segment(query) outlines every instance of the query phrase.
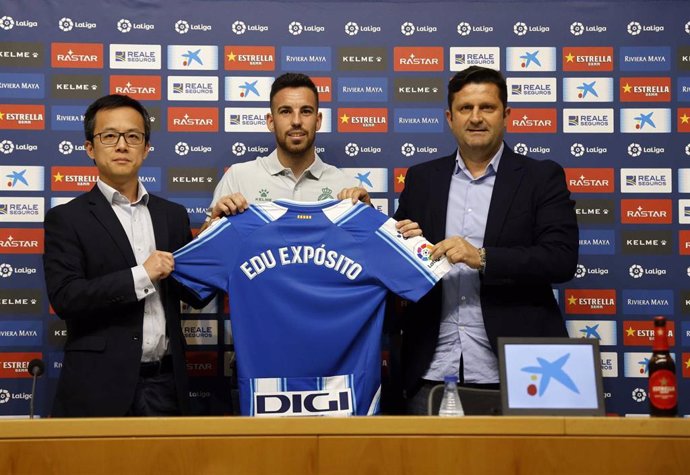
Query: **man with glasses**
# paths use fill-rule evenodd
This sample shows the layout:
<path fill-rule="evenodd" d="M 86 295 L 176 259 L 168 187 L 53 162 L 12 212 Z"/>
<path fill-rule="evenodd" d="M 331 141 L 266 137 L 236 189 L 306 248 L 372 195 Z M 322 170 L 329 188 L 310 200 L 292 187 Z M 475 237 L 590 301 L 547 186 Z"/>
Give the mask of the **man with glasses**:
<path fill-rule="evenodd" d="M 99 99 L 89 106 L 84 117 L 85 148 L 98 170 L 98 181 L 92 189 L 66 204 L 50 209 L 45 218 L 45 241 L 44 268 L 49 300 L 58 316 L 66 322 L 68 332 L 63 363 L 52 413 L 53 417 L 172 416 L 188 412 L 188 394 L 184 356 L 184 343 L 179 317 L 180 297 L 184 291 L 174 280 L 167 278 L 174 268 L 172 253 L 191 239 L 188 216 L 184 207 L 149 194 L 138 178 L 138 172 L 148 154 L 150 146 L 150 115 L 138 101 L 122 95 L 109 95 Z M 185 300 L 195 306 L 204 305 L 185 293 Z"/>

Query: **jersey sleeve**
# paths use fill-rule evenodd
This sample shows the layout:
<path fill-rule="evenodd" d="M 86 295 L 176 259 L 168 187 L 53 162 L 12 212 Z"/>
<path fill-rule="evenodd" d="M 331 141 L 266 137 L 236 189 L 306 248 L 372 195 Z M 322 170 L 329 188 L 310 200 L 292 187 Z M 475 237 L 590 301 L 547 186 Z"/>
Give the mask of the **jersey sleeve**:
<path fill-rule="evenodd" d="M 214 293 L 215 289 L 226 290 L 231 267 L 236 259 L 241 237 L 230 219 L 224 218 L 219 220 L 193 240 L 173 254 L 175 269 L 171 275 L 183 285 L 197 294 L 199 298 L 203 299 Z"/>
<path fill-rule="evenodd" d="M 400 296 L 413 301 L 417 301 L 423 296 L 451 269 L 451 265 L 445 257 L 434 261 L 430 257 L 433 245 L 422 236 L 414 237 L 405 239 L 395 226 L 397 222 L 392 217 L 383 223 L 365 243 L 368 256 L 368 266 L 374 276 L 380 280 L 387 288 Z"/>

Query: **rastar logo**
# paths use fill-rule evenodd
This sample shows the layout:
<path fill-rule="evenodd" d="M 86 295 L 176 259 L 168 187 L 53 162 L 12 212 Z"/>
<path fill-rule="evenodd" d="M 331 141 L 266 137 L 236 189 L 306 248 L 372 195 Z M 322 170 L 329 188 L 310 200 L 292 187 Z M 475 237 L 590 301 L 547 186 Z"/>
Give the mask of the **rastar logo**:
<path fill-rule="evenodd" d="M 672 212 L 673 202 L 669 199 L 623 199 L 621 202 L 621 223 L 626 224 L 672 224 Z"/>
<path fill-rule="evenodd" d="M 615 289 L 565 289 L 565 310 L 567 314 L 593 314 L 612 315 L 616 314 L 616 293 Z"/>
<path fill-rule="evenodd" d="M 382 133 L 388 132 L 388 110 L 385 108 L 338 108 L 338 124 L 337 128 L 338 132 Z"/>
<path fill-rule="evenodd" d="M 405 179 L 408 168 L 394 168 L 394 192 L 399 193 L 403 191 L 405 184 Z"/>
<path fill-rule="evenodd" d="M 203 352 L 205 351 L 191 352 L 186 352 L 187 368 L 189 376 L 209 377 L 216 376 L 218 369 L 218 362 L 216 352 Z"/>
<path fill-rule="evenodd" d="M 563 47 L 562 65 L 563 71 L 613 71 L 613 47 Z"/>
<path fill-rule="evenodd" d="M 690 231 L 686 230 L 679 230 L 679 255 L 690 255 Z"/>
<path fill-rule="evenodd" d="M 246 46 L 232 45 L 224 47 L 224 66 L 225 70 L 260 71 L 275 71 L 275 46 Z"/>
<path fill-rule="evenodd" d="M 44 229 L 5 228 L 0 228 L 0 253 L 5 254 L 42 254 L 44 251 Z"/>
<path fill-rule="evenodd" d="M 99 43 L 51 43 L 51 66 L 54 68 L 82 68 L 103 69 L 103 44 Z"/>
<path fill-rule="evenodd" d="M 532 109 L 513 108 L 508 120 L 507 131 L 511 133 L 557 133 L 557 112 L 555 108 Z"/>
<path fill-rule="evenodd" d="M 126 95 L 139 100 L 161 100 L 161 76 L 134 76 L 114 75 L 110 77 L 110 94 L 117 94 Z"/>
<path fill-rule="evenodd" d="M 399 71 L 403 72 L 410 71 L 432 71 L 441 72 L 444 70 L 443 47 L 394 47 L 394 71 Z"/>
<path fill-rule="evenodd" d="M 168 107 L 168 131 L 173 132 L 218 132 L 218 120 L 219 114 L 217 108 L 185 107 Z"/>
<path fill-rule="evenodd" d="M 84 166 L 57 166 L 51 168 L 51 191 L 87 191 L 91 189 L 97 181 L 98 175 L 98 169 L 94 166 L 90 167 Z"/>
<path fill-rule="evenodd" d="M 614 193 L 614 168 L 565 168 L 567 187 L 573 193 Z"/>
<path fill-rule="evenodd" d="M 623 321 L 624 346 L 651 346 L 654 341 L 654 322 L 649 320 L 643 320 L 639 321 Z M 675 346 L 675 322 L 667 319 L 667 326 L 666 326 L 668 342 L 671 347 Z"/>
<path fill-rule="evenodd" d="M 40 105 L 0 104 L 0 129 L 17 130 L 45 130 L 45 105 Z"/>
<path fill-rule="evenodd" d="M 671 98 L 671 77 L 622 77 L 620 80 L 620 86 L 619 93 L 621 102 L 670 102 Z"/>

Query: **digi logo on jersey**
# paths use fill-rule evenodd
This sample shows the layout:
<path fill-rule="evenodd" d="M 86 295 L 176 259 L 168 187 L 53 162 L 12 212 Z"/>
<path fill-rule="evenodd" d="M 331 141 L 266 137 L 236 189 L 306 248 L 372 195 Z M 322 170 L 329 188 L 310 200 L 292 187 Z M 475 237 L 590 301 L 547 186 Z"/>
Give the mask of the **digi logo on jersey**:
<path fill-rule="evenodd" d="M 15 130 L 44 130 L 45 126 L 45 105 L 7 104 L 0 104 L 0 129 Z"/>
<path fill-rule="evenodd" d="M 218 119 L 219 117 L 217 108 L 189 107 L 168 107 L 168 132 L 218 132 Z"/>
<path fill-rule="evenodd" d="M 567 314 L 591 314 L 612 315 L 616 314 L 616 289 L 566 289 L 565 292 L 566 305 L 565 310 Z"/>
<path fill-rule="evenodd" d="M 506 70 L 513 72 L 549 72 L 556 71 L 556 47 L 551 47 L 536 46 L 534 47 L 506 47 Z"/>
<path fill-rule="evenodd" d="M 103 44 L 97 43 L 51 43 L 51 67 L 56 68 L 80 68 L 85 69 L 89 68 L 98 69 L 103 69 Z"/>
<path fill-rule="evenodd" d="M 44 63 L 44 45 L 41 43 L 17 42 L 0 42 L 0 66 L 5 67 L 42 67 Z"/>
<path fill-rule="evenodd" d="M 555 108 L 531 109 L 513 108 L 508 120 L 507 129 L 508 133 L 557 133 L 557 111 Z"/>
<path fill-rule="evenodd" d="M 671 48 L 662 46 L 642 46 L 638 47 L 620 47 L 619 68 L 622 71 L 634 71 L 638 72 L 657 71 L 670 71 L 671 67 Z"/>
<path fill-rule="evenodd" d="M 0 98 L 31 99 L 40 99 L 44 98 L 45 92 L 45 74 L 28 74 L 0 73 Z"/>
<path fill-rule="evenodd" d="M 613 47 L 564 47 L 562 53 L 562 65 L 563 71 L 576 71 L 580 72 L 589 71 L 613 71 Z"/>
<path fill-rule="evenodd" d="M 507 78 L 508 98 L 508 102 L 556 102 L 557 94 L 556 78 L 512 78 Z"/>
<path fill-rule="evenodd" d="M 630 315 L 673 315 L 673 290 L 654 290 L 624 289 L 622 292 L 623 310 L 623 314 Z"/>
<path fill-rule="evenodd" d="M 353 414 L 353 409 L 351 389 L 333 389 L 317 391 L 293 391 L 266 393 L 254 392 L 254 398 L 255 416 L 259 417 L 276 416 L 345 416 Z"/>
<path fill-rule="evenodd" d="M 337 49 L 338 63 L 337 67 L 339 71 L 374 71 L 383 72 L 388 70 L 388 53 L 387 48 L 375 47 L 342 47 Z"/>
<path fill-rule="evenodd" d="M 224 47 L 224 70 L 264 71 L 275 71 L 275 46 L 255 46 L 233 45 Z"/>
<path fill-rule="evenodd" d="M 621 223 L 626 224 L 672 224 L 672 200 L 668 199 L 623 199 L 621 202 Z"/>
<path fill-rule="evenodd" d="M 394 47 L 394 71 L 399 72 L 422 71 L 433 71 L 440 72 L 444 70 L 443 47 L 400 47 Z"/>
<path fill-rule="evenodd" d="M 126 95 L 139 100 L 161 100 L 161 76 L 133 75 L 122 76 L 120 75 L 114 75 L 110 77 L 110 93 Z"/>
<path fill-rule="evenodd" d="M 286 47 L 281 48 L 282 68 L 289 70 L 294 69 L 304 71 L 332 71 L 332 52 L 330 47 Z"/>
<path fill-rule="evenodd" d="M 338 124 L 337 128 L 338 132 L 380 133 L 384 133 L 388 131 L 388 109 L 384 108 L 338 108 Z"/>
<path fill-rule="evenodd" d="M 614 168 L 565 168 L 566 180 L 568 188 L 572 193 L 614 193 Z"/>
<path fill-rule="evenodd" d="M 461 71 L 471 66 L 480 66 L 497 70 L 500 70 L 501 65 L 500 60 L 500 48 L 496 47 L 450 47 L 449 61 L 451 71 Z"/>

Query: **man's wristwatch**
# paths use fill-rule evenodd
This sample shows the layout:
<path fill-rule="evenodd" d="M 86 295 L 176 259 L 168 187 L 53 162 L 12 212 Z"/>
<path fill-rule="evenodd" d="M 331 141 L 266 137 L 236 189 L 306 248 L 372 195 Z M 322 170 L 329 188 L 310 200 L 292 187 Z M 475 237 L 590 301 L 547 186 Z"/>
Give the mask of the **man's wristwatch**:
<path fill-rule="evenodd" d="M 483 274 L 485 272 L 486 264 L 486 249 L 483 247 L 478 249 L 480 261 L 479 269 L 478 267 L 479 272 Z"/>

